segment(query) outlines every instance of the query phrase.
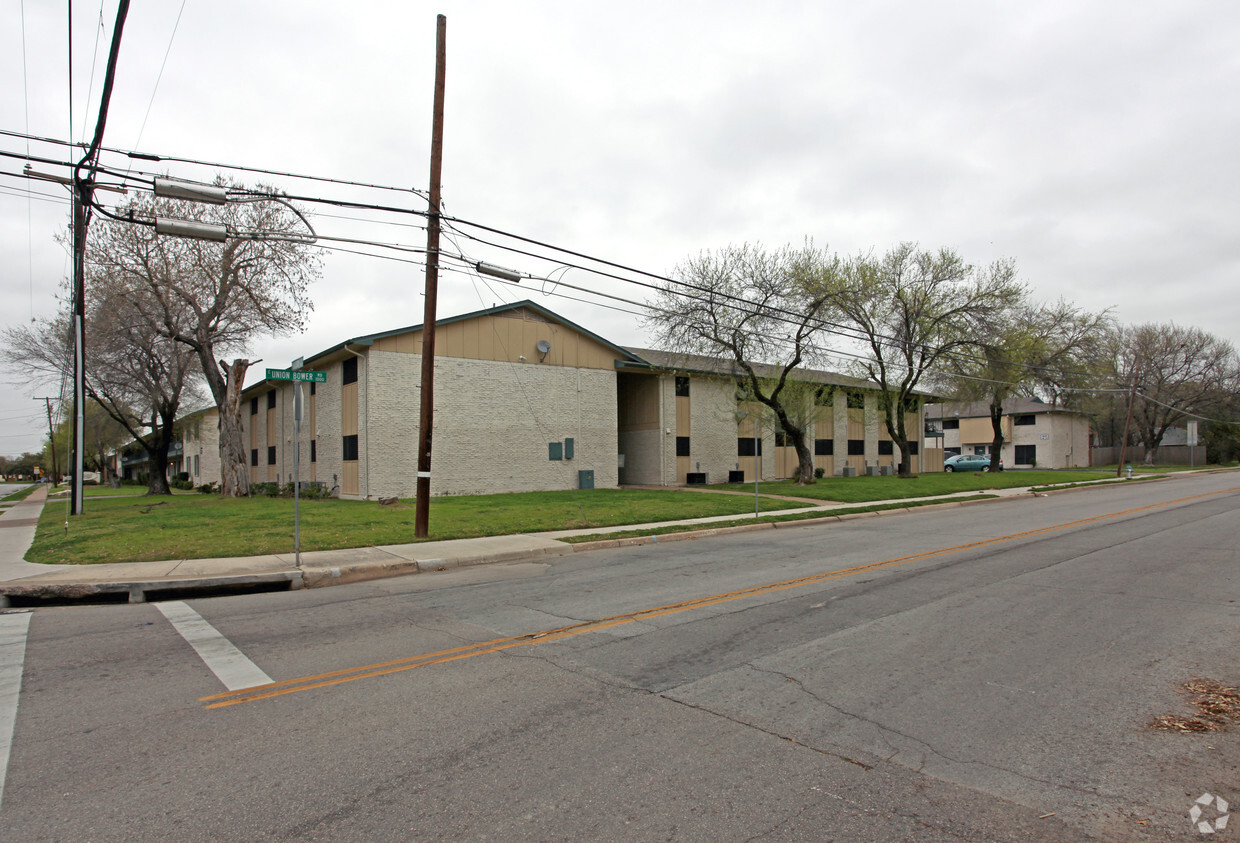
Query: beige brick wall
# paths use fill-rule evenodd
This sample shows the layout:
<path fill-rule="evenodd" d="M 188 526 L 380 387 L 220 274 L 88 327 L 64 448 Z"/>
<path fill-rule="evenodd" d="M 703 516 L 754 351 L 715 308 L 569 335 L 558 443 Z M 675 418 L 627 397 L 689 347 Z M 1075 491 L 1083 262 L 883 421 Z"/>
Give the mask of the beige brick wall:
<path fill-rule="evenodd" d="M 437 357 L 431 487 L 433 495 L 483 494 L 518 491 L 578 488 L 578 470 L 594 470 L 596 488 L 614 487 L 618 484 L 616 417 L 616 375 L 613 371 Z M 372 350 L 367 354 L 369 379 L 360 406 L 370 417 L 361 434 L 371 445 L 360 444 L 364 465 L 369 458 L 369 477 L 363 471 L 362 496 L 413 496 L 416 488 L 416 454 L 421 356 Z M 570 460 L 549 460 L 548 443 L 575 439 L 575 457 Z"/>
<path fill-rule="evenodd" d="M 625 455 L 625 466 L 620 473 L 620 482 L 629 485 L 658 485 L 662 483 L 659 458 L 659 447 L 664 435 L 661 429 L 649 429 L 620 432 L 619 437 L 619 452 Z"/>
<path fill-rule="evenodd" d="M 342 470 L 341 413 L 341 363 L 337 361 L 324 369 L 327 375 L 327 382 L 317 385 L 316 392 L 317 409 L 314 437 L 317 441 L 316 479 L 329 490 L 340 484 Z M 359 360 L 359 383 L 363 377 L 366 366 Z M 365 430 L 359 421 L 359 453 L 361 453 L 360 442 Z M 359 416 L 362 411 L 359 405 Z"/>
<path fill-rule="evenodd" d="M 690 397 L 691 405 L 690 460 L 692 471 L 706 472 L 710 483 L 727 482 L 729 471 L 735 469 L 738 461 L 737 452 L 736 387 L 734 381 L 707 377 L 690 377 Z"/>
<path fill-rule="evenodd" d="M 221 481 L 219 448 L 218 412 L 213 409 L 204 412 L 192 419 L 182 432 L 183 450 L 186 471 L 191 472 L 191 480 L 195 486 Z M 197 455 L 199 470 L 197 474 L 193 473 L 193 460 Z"/>

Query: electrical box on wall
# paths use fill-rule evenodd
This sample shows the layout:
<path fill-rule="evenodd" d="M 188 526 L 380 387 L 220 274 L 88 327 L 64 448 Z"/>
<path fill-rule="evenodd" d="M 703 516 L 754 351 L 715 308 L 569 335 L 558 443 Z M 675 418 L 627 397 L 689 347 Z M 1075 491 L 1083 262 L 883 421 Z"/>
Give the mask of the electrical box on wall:
<path fill-rule="evenodd" d="M 594 470 L 578 470 L 579 485 L 579 489 L 594 489 Z"/>
<path fill-rule="evenodd" d="M 554 461 L 559 461 L 563 459 L 563 443 L 557 441 L 548 443 L 549 449 L 549 460 Z"/>
<path fill-rule="evenodd" d="M 573 438 L 566 438 L 564 441 L 564 459 L 569 460 L 573 459 L 575 442 Z"/>

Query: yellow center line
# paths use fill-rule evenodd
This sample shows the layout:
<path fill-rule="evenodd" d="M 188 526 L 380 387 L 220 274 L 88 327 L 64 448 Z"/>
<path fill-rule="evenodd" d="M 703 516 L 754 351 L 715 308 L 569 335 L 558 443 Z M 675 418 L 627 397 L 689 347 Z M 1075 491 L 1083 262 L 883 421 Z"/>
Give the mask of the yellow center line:
<path fill-rule="evenodd" d="M 716 605 L 748 597 L 801 587 L 866 572 L 1051 533 L 1210 497 L 1240 492 L 1240 486 L 1141 506 L 1039 528 L 895 558 L 732 591 L 512 637 L 501 638 L 374 664 L 307 676 L 204 697 L 199 701 L 209 703 L 206 708 L 213 709 L 395 673 L 431 665 L 442 664 L 522 646 L 545 643 L 630 623 Z"/>

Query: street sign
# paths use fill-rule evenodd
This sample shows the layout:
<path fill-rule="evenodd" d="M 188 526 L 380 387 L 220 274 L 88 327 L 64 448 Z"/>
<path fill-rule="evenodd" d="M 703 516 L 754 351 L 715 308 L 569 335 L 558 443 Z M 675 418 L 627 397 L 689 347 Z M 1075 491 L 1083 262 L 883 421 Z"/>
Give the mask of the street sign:
<path fill-rule="evenodd" d="M 265 370 L 267 380 L 288 381 L 295 381 L 321 383 L 326 383 L 326 372 L 318 371 L 295 371 L 284 369 L 273 369 L 269 368 Z"/>

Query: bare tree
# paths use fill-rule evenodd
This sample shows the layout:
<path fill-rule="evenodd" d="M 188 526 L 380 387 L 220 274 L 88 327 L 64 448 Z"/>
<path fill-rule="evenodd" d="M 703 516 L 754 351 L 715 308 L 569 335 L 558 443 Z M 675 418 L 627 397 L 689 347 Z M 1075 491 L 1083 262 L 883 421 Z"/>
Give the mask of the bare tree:
<path fill-rule="evenodd" d="M 934 252 L 919 250 L 915 243 L 903 243 L 880 258 L 862 255 L 852 264 L 848 283 L 840 286 L 834 300 L 845 324 L 858 334 L 868 356 L 858 367 L 863 375 L 880 389 L 880 407 L 888 433 L 901 450 L 899 474 L 908 475 L 911 465 L 906 413 L 918 406 L 919 386 L 940 361 L 973 347 L 981 329 L 1016 306 L 1026 294 L 1024 287 L 1015 280 L 1015 267 L 1011 261 L 999 261 L 981 269 L 966 264 L 954 251 L 945 248 Z"/>
<path fill-rule="evenodd" d="M 196 360 L 190 351 L 164 336 L 141 317 L 136 301 L 125 295 L 119 295 L 105 283 L 91 283 L 87 288 L 86 329 L 89 340 L 85 382 L 87 396 L 127 431 L 146 454 L 149 465 L 147 477 L 148 495 L 170 494 L 167 478 L 168 454 L 174 437 L 175 423 L 182 400 L 194 394 L 199 375 Z M 58 384 L 72 372 L 72 342 L 67 309 L 56 320 L 5 329 L 2 342 L 9 360 L 21 369 L 24 379 L 46 384 Z"/>
<path fill-rule="evenodd" d="M 310 245 L 306 217 L 294 206 L 261 187 L 252 193 L 233 188 L 236 200 L 220 206 L 145 197 L 136 199 L 123 210 L 135 220 L 169 217 L 227 226 L 229 237 L 222 243 L 157 235 L 152 226 L 113 221 L 98 224 L 93 228 L 89 254 L 93 265 L 105 272 L 120 291 L 129 291 L 142 309 L 142 319 L 158 327 L 164 336 L 194 351 L 218 411 L 223 496 L 244 496 L 249 492 L 247 451 L 243 436 L 240 397 L 250 360 L 241 356 L 228 361 L 223 357 L 244 351 L 256 335 L 280 335 L 301 330 L 312 305 L 307 296 L 309 284 L 320 274 L 319 251 Z"/>
<path fill-rule="evenodd" d="M 1209 415 L 1221 410 L 1224 398 L 1240 388 L 1240 362 L 1231 343 L 1197 328 L 1164 323 L 1148 323 L 1143 325 L 1122 327 L 1115 335 L 1111 351 L 1117 389 L 1129 389 L 1136 384 L 1133 400 L 1132 422 L 1145 449 L 1144 463 L 1153 464 L 1157 450 L 1169 428 L 1195 415 Z"/>
<path fill-rule="evenodd" d="M 771 252 L 749 244 L 704 253 L 681 264 L 674 272 L 677 283 L 664 283 L 649 306 L 645 322 L 661 347 L 674 353 L 706 355 L 726 360 L 744 396 L 769 408 L 798 457 L 798 484 L 814 483 L 813 454 L 807 443 L 808 417 L 801 406 L 811 392 L 798 386 L 797 369 L 821 358 L 821 322 L 837 285 L 822 281 L 842 271 L 840 260 L 808 245 L 799 249 L 787 247 Z"/>

